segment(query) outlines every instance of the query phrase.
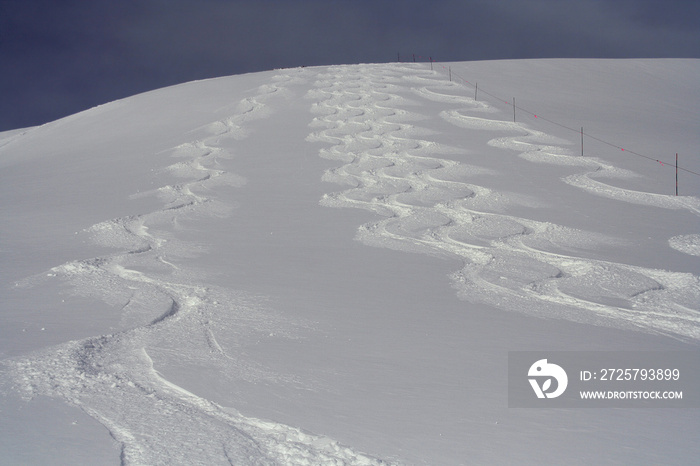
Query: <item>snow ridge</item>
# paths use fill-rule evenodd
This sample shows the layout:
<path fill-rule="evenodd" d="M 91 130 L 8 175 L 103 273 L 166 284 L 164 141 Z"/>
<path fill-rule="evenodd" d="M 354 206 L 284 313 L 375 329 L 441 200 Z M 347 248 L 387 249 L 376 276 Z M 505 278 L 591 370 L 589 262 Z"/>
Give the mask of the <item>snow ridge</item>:
<path fill-rule="evenodd" d="M 78 294 L 93 297 L 121 307 L 124 331 L 66 343 L 22 358 L 6 361 L 14 382 L 27 398 L 43 395 L 60 398 L 101 422 L 121 446 L 121 464 L 350 464 L 375 465 L 387 463 L 338 444 L 332 439 L 273 422 L 254 419 L 200 397 L 167 380 L 153 364 L 169 353 L 178 355 L 179 363 L 210 367 L 231 380 L 267 380 L 298 385 L 299 381 L 275 373 L 239 357 L 234 348 L 223 347 L 216 338 L 217 333 L 241 337 L 256 332 L 291 337 L 294 324 L 263 310 L 257 297 L 200 283 L 204 275 L 181 265 L 181 260 L 203 251 L 204 247 L 180 241 L 157 227 L 165 224 L 177 230 L 179 222 L 198 216 L 226 216 L 232 207 L 208 195 L 208 190 L 217 185 L 243 186 L 245 178 L 221 169 L 219 161 L 233 155 L 221 147 L 224 139 L 238 140 L 247 137 L 247 123 L 267 116 L 273 111 L 269 103 L 273 97 L 285 94 L 284 82 L 292 76 L 275 76 L 274 84 L 259 86 L 255 95 L 241 101 L 235 114 L 199 129 L 209 136 L 175 147 L 172 156 L 181 159 L 165 169 L 183 180 L 134 197 L 158 195 L 164 206 L 153 212 L 109 220 L 88 229 L 96 243 L 116 249 L 115 253 L 56 266 L 44 275 L 28 279 L 17 286 L 35 286 L 46 280 L 59 278 L 72 284 Z"/>
<path fill-rule="evenodd" d="M 327 172 L 323 179 L 349 186 L 346 190 L 326 195 L 320 202 L 325 206 L 362 208 L 379 214 L 385 219 L 360 226 L 357 238 L 371 245 L 459 258 L 465 266 L 451 277 L 460 297 L 528 314 L 671 335 L 681 339 L 700 340 L 700 277 L 687 273 L 677 273 L 576 256 L 571 252 L 615 241 L 601 235 L 503 213 L 507 205 L 522 202 L 470 181 L 477 175 L 484 175 L 484 170 L 437 156 L 460 151 L 419 137 L 431 134 L 411 122 L 421 119 L 400 107 L 410 103 L 406 96 L 415 96 L 460 107 L 440 112 L 443 119 L 462 128 L 514 133 L 518 135 L 491 139 L 488 145 L 518 151 L 521 157 L 531 162 L 581 166 L 589 171 L 563 178 L 565 182 L 594 194 L 629 202 L 671 209 L 685 209 L 700 215 L 700 200 L 694 197 L 676 197 L 636 192 L 606 185 L 592 178 L 627 176 L 631 174 L 592 158 L 572 156 L 563 146 L 569 143 L 518 123 L 484 117 L 498 111 L 486 104 L 457 94 L 456 85 L 423 68 L 404 65 L 335 66 L 322 74 L 308 97 L 321 100 L 311 107 L 316 114 L 308 140 L 330 143 L 320 153 L 321 157 L 339 161 L 344 164 Z"/>

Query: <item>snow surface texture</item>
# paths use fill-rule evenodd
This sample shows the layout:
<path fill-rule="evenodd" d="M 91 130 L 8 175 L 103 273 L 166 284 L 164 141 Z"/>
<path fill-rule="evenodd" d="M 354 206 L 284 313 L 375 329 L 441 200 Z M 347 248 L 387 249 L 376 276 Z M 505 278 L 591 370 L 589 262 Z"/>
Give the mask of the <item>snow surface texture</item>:
<path fill-rule="evenodd" d="M 700 198 L 654 194 L 613 187 L 593 179 L 631 176 L 625 172 L 593 158 L 574 156 L 569 149 L 555 145 L 568 143 L 529 127 L 525 124 L 488 118 L 494 110 L 485 104 L 454 95 L 456 84 L 435 79 L 431 72 L 415 73 L 409 79 L 381 68 L 338 68 L 322 76 L 311 96 L 322 99 L 313 109 L 320 114 L 312 126 L 325 128 L 308 138 L 333 143 L 332 148 L 322 150 L 321 156 L 346 163 L 326 173 L 323 179 L 353 186 L 349 190 L 325 196 L 322 203 L 329 206 L 365 208 L 388 218 L 362 226 L 357 238 L 368 244 L 424 253 L 444 252 L 459 257 L 466 266 L 452 277 L 460 295 L 466 299 L 483 301 L 506 309 L 585 322 L 594 322 L 700 339 L 700 278 L 694 275 L 640 267 L 566 254 L 572 248 L 591 248 L 610 240 L 589 232 L 503 213 L 516 200 L 472 182 L 484 170 L 435 156 L 441 153 L 459 152 L 457 148 L 445 147 L 417 137 L 423 132 L 408 122 L 416 118 L 401 108 L 400 83 L 419 85 L 418 95 L 436 101 L 469 106 L 464 110 L 445 110 L 439 116 L 461 128 L 515 133 L 519 135 L 492 139 L 487 144 L 519 152 L 526 161 L 583 167 L 589 171 L 564 178 L 565 182 L 598 195 L 622 201 L 670 209 L 686 209 L 700 216 Z M 692 237 L 675 237 L 670 243 L 680 251 L 692 250 Z"/>
<path fill-rule="evenodd" d="M 700 341 L 700 286 L 697 230 L 700 202 L 696 196 L 674 196 L 640 189 L 632 162 L 615 163 L 600 157 L 576 155 L 575 138 L 544 132 L 525 123 L 508 121 L 508 114 L 492 104 L 467 97 L 465 87 L 422 65 L 390 64 L 310 68 L 193 83 L 117 102 L 35 129 L 5 135 L 0 141 L 0 167 L 9 177 L 26 163 L 42 164 L 47 147 L 88 132 L 112 124 L 110 114 L 158 95 L 169 102 L 177 98 L 176 89 L 194 100 L 208 91 L 212 107 L 178 122 L 180 129 L 164 129 L 156 146 L 142 141 L 128 160 L 155 188 L 120 174 L 114 182 L 129 198 L 108 210 L 126 213 L 84 226 L 75 236 L 90 238 L 77 257 L 12 281 L 12 292 L 37 293 L 58 283 L 71 285 L 70 298 L 104 302 L 118 314 L 104 333 L 68 340 L 2 361 L 15 389 L 27 400 L 45 396 L 62 400 L 100 422 L 119 446 L 122 464 L 383 464 L 396 462 L 461 463 L 465 458 L 437 456 L 382 447 L 383 459 L 298 427 L 245 415 L 169 379 L 164 368 L 179 365 L 222 377 L 227 384 L 280 385 L 292 390 L 319 391 L 315 383 L 290 371 L 282 373 L 248 356 L 245 342 L 259 338 L 300 340 L 318 324 L 302 316 L 287 314 L 267 305 L 265 297 L 221 279 L 200 260 L 209 254 L 224 253 L 225 241 L 214 247 L 191 233 L 200 225 L 248 221 L 235 216 L 249 180 L 235 169 L 251 135 L 271 130 L 262 122 L 291 109 L 306 127 L 305 135 L 279 127 L 259 138 L 294 137 L 297 145 L 274 161 L 281 166 L 280 184 L 295 180 L 294 160 L 315 152 L 332 167 L 313 176 L 324 183 L 321 206 L 362 209 L 374 214 L 370 222 L 357 222 L 357 239 L 369 246 L 430 255 L 458 265 L 445 276 L 465 303 L 539 317 L 667 336 L 694 346 Z M 674 220 L 654 231 L 655 253 L 638 253 L 638 238 L 627 236 L 615 216 L 632 205 L 641 210 L 630 230 L 644 230 L 646 214 Z M 518 171 L 541 166 L 546 195 L 518 177 Z M 244 96 L 232 103 L 221 102 L 221 88 L 245 79 Z M 596 221 L 584 205 L 593 197 L 609 209 Z M 80 221 L 62 220 L 71 229 L 100 213 L 100 200 L 94 200 L 95 213 L 84 213 Z M 165 110 L 151 103 L 145 118 L 165 117 Z M 258 231 L 249 242 L 268 241 L 273 232 Z M 566 216 L 568 209 L 580 209 L 582 216 Z M 219 115 L 215 121 L 204 122 L 210 113 Z M 263 149 L 254 155 L 263 164 Z"/>
<path fill-rule="evenodd" d="M 105 221 L 88 228 L 95 242 L 119 250 L 113 254 L 67 263 L 53 268 L 43 277 L 33 277 L 17 284 L 21 286 L 39 286 L 45 278 L 61 277 L 74 285 L 78 294 L 99 298 L 111 304 L 121 303 L 121 311 L 130 328 L 121 332 L 67 343 L 12 364 L 16 379 L 31 397 L 39 394 L 62 398 L 99 420 L 123 447 L 121 457 L 124 464 L 216 464 L 224 460 L 232 464 L 320 464 L 329 463 L 378 464 L 382 462 L 342 446 L 329 439 L 305 433 L 298 429 L 242 416 L 237 412 L 200 398 L 163 378 L 154 367 L 148 351 L 154 346 L 160 351 L 184 351 L 183 355 L 209 354 L 207 364 L 224 373 L 251 380 L 273 376 L 223 350 L 213 332 L 221 315 L 233 306 L 237 312 L 233 326 L 239 331 L 285 332 L 273 318 L 251 317 L 243 298 L 225 291 L 190 283 L 197 275 L 182 269 L 165 258 L 185 258 L 197 249 L 197 245 L 184 244 L 155 229 L 159 224 L 168 223 L 175 226 L 184 215 L 226 215 L 228 207 L 202 193 L 219 184 L 242 186 L 246 179 L 216 168 L 218 160 L 229 156 L 218 144 L 225 138 L 245 138 L 245 123 L 265 117 L 267 110 L 264 102 L 283 89 L 275 85 L 262 85 L 255 96 L 242 100 L 235 115 L 209 125 L 206 129 L 212 136 L 180 145 L 173 150 L 173 157 L 186 159 L 165 168 L 176 176 L 190 181 L 164 186 L 137 196 L 157 195 L 163 202 L 162 208 L 148 213 Z M 154 422 L 159 429 L 150 429 Z"/>

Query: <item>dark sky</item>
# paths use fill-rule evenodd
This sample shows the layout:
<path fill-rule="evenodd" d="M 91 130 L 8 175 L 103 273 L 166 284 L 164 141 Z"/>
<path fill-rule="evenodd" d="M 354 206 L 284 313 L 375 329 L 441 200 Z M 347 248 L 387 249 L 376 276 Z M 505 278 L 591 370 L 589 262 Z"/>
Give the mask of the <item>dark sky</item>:
<path fill-rule="evenodd" d="M 395 61 L 400 51 L 407 58 L 414 53 L 444 61 L 527 58 L 609 58 L 700 57 L 700 1 L 696 0 L 0 0 L 0 131 L 40 124 L 116 99 L 157 88 L 198 79 L 292 66 Z"/>

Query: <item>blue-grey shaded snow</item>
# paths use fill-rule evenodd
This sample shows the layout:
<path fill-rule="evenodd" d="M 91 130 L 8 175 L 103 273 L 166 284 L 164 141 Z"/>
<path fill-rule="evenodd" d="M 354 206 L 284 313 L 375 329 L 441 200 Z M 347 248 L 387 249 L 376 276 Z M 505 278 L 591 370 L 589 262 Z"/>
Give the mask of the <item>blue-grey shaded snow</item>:
<path fill-rule="evenodd" d="M 512 121 L 512 107 L 487 98 L 473 99 L 473 90 L 424 64 L 381 64 L 289 69 L 183 84 L 108 104 L 44 126 L 0 135 L 2 294 L 0 336 L 3 382 L 0 454 L 18 462 L 113 463 L 379 464 L 383 461 L 412 464 L 515 463 L 686 462 L 697 456 L 700 426 L 691 413 L 675 410 L 511 410 L 507 409 L 507 350 L 608 350 L 697 349 L 700 332 L 698 238 L 698 177 L 683 176 L 680 197 L 673 196 L 673 172 L 666 166 L 591 142 L 582 158 L 577 134 L 536 119 Z M 696 60 L 527 60 L 449 64 L 453 70 L 497 95 L 515 94 L 523 107 L 641 153 L 680 152 L 689 168 L 698 166 L 690 155 L 699 142 L 700 63 Z"/>

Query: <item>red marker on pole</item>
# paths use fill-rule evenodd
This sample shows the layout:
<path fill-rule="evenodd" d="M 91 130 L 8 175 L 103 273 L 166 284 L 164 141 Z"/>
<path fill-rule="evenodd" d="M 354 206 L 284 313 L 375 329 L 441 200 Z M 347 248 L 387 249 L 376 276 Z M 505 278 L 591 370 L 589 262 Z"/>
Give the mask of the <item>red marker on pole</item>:
<path fill-rule="evenodd" d="M 678 153 L 676 153 L 676 196 L 678 196 Z"/>

